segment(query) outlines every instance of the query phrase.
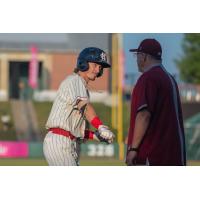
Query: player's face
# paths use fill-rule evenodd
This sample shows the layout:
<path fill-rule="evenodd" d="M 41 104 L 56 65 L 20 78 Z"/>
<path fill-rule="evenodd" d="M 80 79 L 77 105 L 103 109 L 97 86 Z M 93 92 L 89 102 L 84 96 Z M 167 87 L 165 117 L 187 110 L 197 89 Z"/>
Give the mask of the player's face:
<path fill-rule="evenodd" d="M 87 78 L 92 81 L 94 81 L 99 73 L 102 67 L 102 66 L 96 63 L 93 63 L 89 62 L 88 65 L 89 63 L 89 68 L 86 75 L 87 75 Z"/>

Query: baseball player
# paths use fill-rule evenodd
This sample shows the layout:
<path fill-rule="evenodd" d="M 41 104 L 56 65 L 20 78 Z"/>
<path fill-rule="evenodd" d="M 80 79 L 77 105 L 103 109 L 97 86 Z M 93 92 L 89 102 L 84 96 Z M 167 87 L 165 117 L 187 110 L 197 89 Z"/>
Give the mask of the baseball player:
<path fill-rule="evenodd" d="M 112 66 L 108 63 L 106 53 L 102 50 L 95 47 L 90 47 L 85 49 L 78 55 L 77 64 L 73 74 L 68 76 L 61 84 L 59 88 L 48 119 L 46 125 L 48 132 L 44 140 L 43 149 L 45 157 L 49 165 L 56 166 L 75 166 L 79 165 L 78 148 L 79 141 L 88 140 L 88 139 L 95 140 L 102 142 L 112 143 L 115 135 L 103 123 L 97 115 L 89 100 L 89 93 L 87 87 L 89 81 L 94 81 L 98 77 L 103 76 L 103 68 L 109 68 Z M 89 130 L 86 130 L 86 119 L 97 131 L 93 132 Z"/>

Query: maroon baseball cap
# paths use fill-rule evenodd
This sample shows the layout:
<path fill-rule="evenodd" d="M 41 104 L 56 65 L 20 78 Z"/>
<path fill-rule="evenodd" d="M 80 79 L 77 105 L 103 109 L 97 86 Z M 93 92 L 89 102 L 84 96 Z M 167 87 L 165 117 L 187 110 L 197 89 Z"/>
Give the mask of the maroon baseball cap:
<path fill-rule="evenodd" d="M 131 49 L 128 51 L 133 52 L 139 52 L 148 54 L 153 56 L 158 59 L 161 59 L 162 53 L 162 49 L 160 44 L 157 40 L 153 39 L 146 39 L 142 41 L 137 49 Z"/>

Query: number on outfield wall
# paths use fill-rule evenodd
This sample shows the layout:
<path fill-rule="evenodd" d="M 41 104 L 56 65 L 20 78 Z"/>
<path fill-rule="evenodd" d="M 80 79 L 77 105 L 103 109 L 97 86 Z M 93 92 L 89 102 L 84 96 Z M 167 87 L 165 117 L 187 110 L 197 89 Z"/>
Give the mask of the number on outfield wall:
<path fill-rule="evenodd" d="M 87 155 L 90 156 L 96 156 L 101 157 L 105 156 L 110 157 L 114 156 L 114 146 L 112 145 L 108 145 L 98 144 L 100 145 L 93 144 L 89 144 L 88 146 L 88 150 Z"/>
<path fill-rule="evenodd" d="M 87 151 L 88 156 L 95 156 L 96 154 L 96 145 L 92 144 L 91 144 L 87 146 L 88 148 L 88 153 Z"/>

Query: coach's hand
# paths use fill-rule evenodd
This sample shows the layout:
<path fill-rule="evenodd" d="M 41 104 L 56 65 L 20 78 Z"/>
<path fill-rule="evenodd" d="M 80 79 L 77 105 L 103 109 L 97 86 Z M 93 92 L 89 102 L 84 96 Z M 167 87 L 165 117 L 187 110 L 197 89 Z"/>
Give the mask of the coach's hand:
<path fill-rule="evenodd" d="M 128 151 L 126 158 L 126 163 L 128 166 L 132 166 L 136 165 L 135 158 L 136 160 L 137 152 L 135 151 Z"/>

